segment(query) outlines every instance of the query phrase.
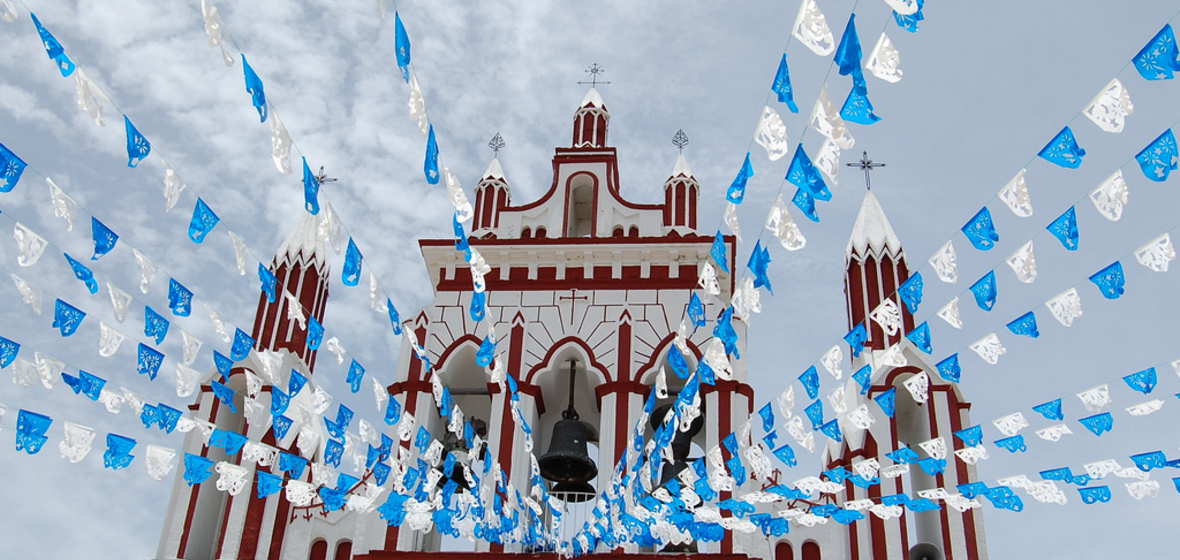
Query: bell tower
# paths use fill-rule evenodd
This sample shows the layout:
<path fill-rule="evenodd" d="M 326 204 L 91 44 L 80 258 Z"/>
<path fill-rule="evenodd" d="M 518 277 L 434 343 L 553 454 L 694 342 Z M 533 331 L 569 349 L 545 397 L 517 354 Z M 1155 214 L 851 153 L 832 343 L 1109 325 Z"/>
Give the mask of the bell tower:
<path fill-rule="evenodd" d="M 570 521 L 566 537 L 577 532 L 608 485 L 637 428 L 650 439 L 654 430 L 645 420 L 644 405 L 658 384 L 668 390 L 653 406 L 671 405 L 685 383 L 668 363 L 673 351 L 694 370 L 711 338 L 711 328 L 687 333 L 680 351 L 674 342 L 703 266 L 709 264 L 713 235 L 701 235 L 696 229 L 699 187 L 683 155 L 675 163 L 661 202 L 644 203 L 627 200 L 619 174 L 617 149 L 606 142 L 610 115 L 598 90 L 591 88 L 574 112 L 572 146 L 555 149 L 551 186 L 539 199 L 522 204 L 507 197 L 507 179 L 499 161 L 494 159 L 477 186 L 475 218 L 469 245 L 485 259 L 486 313 L 483 321 L 474 321 L 469 311 L 474 297 L 471 267 L 452 239 L 422 239 L 419 244 L 434 291 L 434 300 L 406 323 L 397 380 L 389 391 L 440 441 L 447 430 L 430 395 L 433 379 L 445 384 L 464 413 L 487 421 L 486 451 L 502 470 L 506 488 L 531 489 L 536 475 Z M 675 440 L 676 460 L 695 460 L 748 419 L 753 404 L 744 361 L 733 361 L 733 378 L 701 387 L 702 416 L 693 433 Z M 405 526 L 388 528 L 385 551 L 437 551 L 441 541 L 435 534 L 416 534 Z M 720 295 L 704 304 L 707 315 L 718 317 L 734 291 L 732 276 L 718 272 Z M 487 475 L 477 492 L 485 499 L 507 503 L 516 498 Z M 475 363 L 481 342 L 495 339 L 495 360 L 485 367 Z M 519 544 L 476 544 L 477 552 L 523 552 Z M 735 544 L 728 538 L 719 543 L 698 543 L 700 552 L 732 552 Z M 734 270 L 735 238 L 727 237 L 730 270 Z M 429 372 L 415 355 L 415 345 L 430 362 Z M 736 318 L 734 328 L 744 336 L 745 323 Z M 405 461 L 416 462 L 416 451 L 409 448 Z"/>
<path fill-rule="evenodd" d="M 913 496 L 930 489 L 947 489 L 978 480 L 974 460 L 967 462 L 955 454 L 967 446 L 953 433 L 972 426 L 969 414 L 971 406 L 956 383 L 943 378 L 930 356 L 904 336 L 914 328 L 914 320 L 896 290 L 910 275 L 903 248 L 875 195 L 869 190 L 864 198 L 846 250 L 846 293 L 850 328 L 863 323 L 870 333 L 864 349 L 852 361 L 852 372 L 869 367 L 870 383 L 864 391 L 858 381 L 849 380 L 844 388 L 850 410 L 866 404 L 879 420 L 863 430 L 841 419 L 845 435 L 843 443 L 829 443 L 825 453 L 825 469 L 842 466 L 853 472 L 869 458 L 880 461 L 880 483 L 863 488 L 845 480 L 847 501 L 872 498 L 904 493 Z M 846 527 L 849 558 L 902 560 L 935 550 L 946 560 L 986 560 L 987 554 L 981 509 L 972 508 L 959 511 L 943 498 L 939 510 L 916 513 L 906 507 L 897 518 L 886 520 L 874 515 Z M 901 321 L 895 333 L 887 332 L 871 314 L 889 299 L 900 309 Z M 915 464 L 896 463 L 884 455 L 907 446 L 920 457 Z M 895 406 L 891 418 L 876 414 L 883 410 L 873 399 L 891 391 L 895 393 Z"/>

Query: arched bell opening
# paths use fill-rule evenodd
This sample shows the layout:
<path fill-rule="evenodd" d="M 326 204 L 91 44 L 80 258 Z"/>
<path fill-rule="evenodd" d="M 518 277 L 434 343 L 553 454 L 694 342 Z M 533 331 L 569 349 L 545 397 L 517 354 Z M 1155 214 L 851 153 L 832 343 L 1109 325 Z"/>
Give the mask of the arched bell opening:
<path fill-rule="evenodd" d="M 667 386 L 667 396 L 662 398 L 657 397 L 652 415 L 644 427 L 644 437 L 645 445 L 656 437 L 656 428 L 671 412 L 688 380 L 678 375 L 669 358 L 672 352 L 676 352 L 684 358 L 688 372 L 696 372 L 698 361 L 693 352 L 683 353 L 674 344 L 667 344 L 661 351 L 657 366 L 650 369 L 642 376 L 641 382 L 656 390 L 658 376 L 662 368 Z M 675 460 L 661 467 L 661 482 L 675 475 L 705 454 L 705 431 L 702 427 L 708 422 L 704 396 L 698 391 L 699 417 L 691 422 L 678 422 L 677 431 L 673 437 L 671 455 Z"/>
<path fill-rule="evenodd" d="M 477 363 L 478 344 L 472 340 L 465 340 L 444 355 L 434 372 L 448 389 L 454 403 L 463 413 L 463 427 L 456 433 L 449 431 L 450 418 L 438 418 L 439 424 L 433 433 L 444 445 L 444 462 L 447 454 L 454 453 L 459 464 L 453 471 L 450 479 L 459 484 L 459 491 L 465 491 L 468 485 L 461 469 L 471 451 L 467 440 L 466 425 L 471 424 L 472 433 L 486 441 L 488 436 L 488 422 L 491 416 L 492 400 L 488 385 L 488 377 L 484 367 Z M 439 484 L 445 484 L 447 479 L 443 478 Z M 488 453 L 486 445 L 481 453 Z"/>
<path fill-rule="evenodd" d="M 590 237 L 594 235 L 594 204 L 595 178 L 587 174 L 577 174 L 569 180 L 569 190 L 567 224 L 567 237 Z"/>
<path fill-rule="evenodd" d="M 533 377 L 533 383 L 539 388 L 544 409 L 534 429 L 535 449 L 542 477 L 547 481 L 550 491 L 562 494 L 567 501 L 584 502 L 592 500 L 597 492 L 596 480 L 602 472 L 610 473 L 612 466 L 598 466 L 599 457 L 596 444 L 601 430 L 601 412 L 596 395 L 596 388 L 605 382 L 606 374 L 593 366 L 594 361 L 581 345 L 570 344 L 552 353 L 547 365 Z"/>

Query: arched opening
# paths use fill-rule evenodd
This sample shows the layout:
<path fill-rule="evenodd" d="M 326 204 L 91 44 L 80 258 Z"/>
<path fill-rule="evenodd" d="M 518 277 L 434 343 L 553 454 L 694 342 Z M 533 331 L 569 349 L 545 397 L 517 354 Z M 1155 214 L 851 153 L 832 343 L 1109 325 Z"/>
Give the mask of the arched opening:
<path fill-rule="evenodd" d="M 775 560 L 794 560 L 794 556 L 793 549 L 790 543 L 786 541 L 782 541 L 777 544 L 775 548 L 774 555 Z"/>
<path fill-rule="evenodd" d="M 895 428 L 899 447 L 908 446 L 917 453 L 924 454 L 917 445 L 934 437 L 930 419 L 930 402 L 918 404 L 902 383 L 912 378 L 919 372 L 915 367 L 909 370 L 896 376 L 893 381 L 893 385 L 896 389 L 895 406 Z M 907 513 L 913 516 L 914 523 L 907 524 L 910 529 L 909 542 L 941 542 L 942 535 L 940 511 Z M 939 486 L 935 477 L 930 475 L 914 464 L 909 471 L 906 493 L 913 494 L 921 490 L 931 489 Z"/>
<path fill-rule="evenodd" d="M 813 541 L 806 541 L 801 548 L 801 560 L 822 560 L 820 548 L 818 544 Z"/>
<path fill-rule="evenodd" d="M 634 225 L 630 227 L 628 233 L 628 237 L 633 238 L 639 238 L 639 227 Z"/>
<path fill-rule="evenodd" d="M 520 237 L 523 239 L 528 239 L 532 237 L 532 232 L 530 227 L 526 226 L 522 228 Z"/>
<path fill-rule="evenodd" d="M 625 234 L 623 226 L 615 226 L 612 233 L 612 237 L 618 238 L 622 238 Z"/>
<path fill-rule="evenodd" d="M 324 539 L 317 539 L 312 544 L 309 556 L 309 560 L 327 560 L 328 544 Z"/>
<path fill-rule="evenodd" d="M 592 177 L 585 175 L 579 175 L 571 179 L 568 203 L 568 213 L 567 220 L 568 226 L 567 237 L 589 237 L 593 235 L 594 209 L 594 181 Z"/>
<path fill-rule="evenodd" d="M 673 406 L 688 380 L 680 378 L 671 364 L 668 357 L 673 351 L 679 353 L 687 364 L 687 372 L 696 372 L 697 360 L 694 352 L 683 353 L 673 344 L 669 342 L 664 346 L 654 366 L 642 375 L 641 383 L 654 387 L 661 368 L 665 373 L 665 378 L 668 394 L 666 398 L 657 398 L 652 417 L 667 409 L 661 408 Z M 687 454 L 670 465 L 666 463 L 661 474 L 661 478 L 674 476 L 689 466 L 697 459 L 705 456 L 706 430 L 693 428 L 697 430 L 688 441 Z M 705 407 L 703 395 L 698 392 L 698 401 L 700 405 L 700 418 L 694 421 L 694 425 L 699 427 L 708 423 L 708 412 Z M 650 441 L 656 436 L 651 419 L 644 427 L 645 441 Z M 678 431 L 674 438 L 686 438 L 685 432 Z M 675 443 L 679 440 L 673 439 L 673 454 L 677 453 Z M 663 413 L 671 415 L 671 410 Z M 684 452 L 682 447 L 680 453 Z"/>
<path fill-rule="evenodd" d="M 334 560 L 351 560 L 352 552 L 352 543 L 348 540 L 342 540 L 337 545 L 334 557 Z"/>
<path fill-rule="evenodd" d="M 539 239 L 547 237 L 547 232 L 546 227 L 540 226 L 536 228 L 536 232 L 535 237 Z"/>

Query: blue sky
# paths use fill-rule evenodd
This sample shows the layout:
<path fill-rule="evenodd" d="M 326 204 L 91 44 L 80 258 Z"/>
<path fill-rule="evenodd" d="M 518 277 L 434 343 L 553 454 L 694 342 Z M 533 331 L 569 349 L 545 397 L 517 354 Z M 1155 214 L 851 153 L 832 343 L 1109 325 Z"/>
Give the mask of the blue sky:
<path fill-rule="evenodd" d="M 1133 419 L 1121 409 L 1147 399 L 1115 384 L 1122 375 L 1176 359 L 1175 280 L 1127 260 L 1127 295 L 1104 301 L 1084 278 L 1175 225 L 1176 192 L 1169 183 L 1148 183 L 1135 165 L 1123 167 L 1132 193 L 1122 221 L 1106 222 L 1083 197 L 1180 117 L 1175 81 L 1146 82 L 1128 66 L 1131 58 L 1176 12 L 1161 2 L 929 2 L 921 31 L 909 35 L 891 24 L 883 1 L 820 2 L 837 37 L 854 6 L 866 51 L 884 28 L 901 53 L 904 79 L 893 85 L 869 76 L 870 97 L 882 121 L 870 127 L 851 125 L 858 144 L 841 158 L 853 162 L 862 149 L 890 165 L 873 176 L 874 189 L 916 268 L 1021 169 L 1026 167 L 1035 215 L 1021 220 L 992 203 L 1002 241 L 996 250 L 981 254 L 956 237 L 962 280 L 953 287 L 930 281 L 921 319 L 933 318 L 936 355 L 957 351 L 989 331 L 1001 332 L 1009 351 L 995 367 L 965 354 L 962 386 L 977 424 L 1063 396 L 1070 419 L 1083 415 L 1073 393 L 1111 381 L 1116 419 L 1114 431 L 1097 439 L 1073 423 L 1074 434 L 1055 444 L 1030 437 L 1028 453 L 994 454 L 979 467 L 984 480 L 1089 462 L 1161 449 L 1173 456 L 1180 442 L 1166 433 L 1177 422 L 1176 377 L 1160 369 L 1163 411 Z M 756 172 L 740 214 L 750 244 L 778 190 L 788 160 L 771 163 L 750 140 L 786 44 L 800 115 L 783 114 L 792 141 L 818 150 L 819 136 L 804 130 L 806 116 L 826 78 L 837 100 L 846 93 L 849 79 L 828 73 L 829 61 L 787 40 L 798 2 L 600 2 L 590 6 L 560 7 L 521 1 L 495 3 L 407 3 L 401 6 L 430 117 L 438 135 L 443 161 L 468 189 L 491 160 L 486 141 L 499 131 L 509 144 L 500 157 L 516 201 L 531 201 L 548 189 L 552 147 L 568 144 L 572 113 L 585 91 L 584 68 L 595 61 L 607 69 L 601 91 L 612 114 L 611 143 L 619 148 L 623 193 L 634 201 L 657 201 L 677 154 L 669 139 L 680 128 L 692 138 L 684 153 L 703 186 L 701 229 L 719 226 L 724 192 L 750 149 Z M 407 115 L 407 89 L 394 65 L 392 16 L 382 21 L 374 1 L 222 2 L 222 17 L 265 84 L 268 98 L 311 165 L 341 179 L 324 190 L 404 316 L 430 301 L 430 288 L 414 240 L 450 236 L 449 203 L 421 177 L 423 142 Z M 274 172 L 267 126 L 258 124 L 238 66 L 228 69 L 206 41 L 198 3 L 115 2 L 29 2 L 41 19 L 189 184 L 260 257 L 274 250 L 303 210 L 299 178 Z M 73 79 L 61 79 L 42 49 L 24 6 L 19 20 L 0 26 L 0 141 L 53 180 L 84 207 L 241 326 L 249 326 L 258 292 L 252 275 L 238 276 L 225 230 L 198 247 L 184 236 L 193 196 L 165 214 L 158 159 L 127 169 L 118 112 L 108 105 L 107 126 L 99 129 L 75 105 Z M 57 457 L 57 424 L 46 449 L 36 456 L 0 450 L 7 507 L 0 511 L 0 537 L 13 557 L 153 557 L 171 484 L 151 481 L 138 463 L 122 472 L 102 468 L 99 449 L 77 466 Z M 818 224 L 800 223 L 809 245 L 795 254 L 772 248 L 775 292 L 749 327 L 748 368 L 761 403 L 787 386 L 847 330 L 842 289 L 844 246 L 863 193 L 859 174 L 844 172 Z M 1160 498 L 1134 501 L 1114 479 L 1112 503 L 1087 507 L 1070 488 L 1068 506 L 1027 502 L 1024 513 L 984 511 L 992 557 L 1166 556 L 1175 492 L 1167 473 L 1152 474 L 1164 486 Z M 53 215 L 42 179 L 29 169 L 19 188 L 0 199 L 0 230 L 19 219 L 55 244 L 36 267 L 18 270 L 13 242 L 0 243 L 5 274 L 16 271 L 53 294 L 94 309 L 93 318 L 111 322 L 105 298 L 88 295 L 53 251 L 90 254 L 86 224 L 69 233 Z M 0 287 L 7 310 L 0 334 L 80 368 L 100 371 L 154 400 L 183 404 L 167 385 L 136 380 L 128 347 L 111 359 L 96 356 L 97 324 L 64 341 L 8 287 Z M 9 406 L 0 440 L 10 446 L 18 407 L 174 448 L 181 442 L 68 392 L 3 384 L 0 401 Z M 334 285 L 326 325 L 371 371 L 391 381 L 398 347 L 383 318 L 368 309 L 367 293 Z M 1040 275 L 1032 285 L 1017 284 L 1001 260 L 1075 202 L 1081 231 L 1081 249 L 1069 254 L 1043 233 L 1036 238 Z M 963 332 L 935 323 L 935 309 L 992 267 L 1000 277 L 1000 302 L 990 314 L 965 306 Z M 1136 108 L 1122 134 L 1102 133 L 1079 112 L 1116 75 L 1128 88 Z M 1080 170 L 1063 170 L 1034 158 L 1037 151 L 1067 123 L 1088 153 Z M 1069 330 L 1053 323 L 1040 304 L 1072 285 L 1082 291 L 1084 314 Z M 133 291 L 136 261 L 124 246 L 93 265 L 96 272 Z M 1005 322 L 1034 307 L 1042 324 L 1040 340 L 1017 339 L 1003 332 Z M 216 335 L 196 317 L 180 325 L 208 342 Z M 351 404 L 342 373 L 324 385 Z M 160 278 L 143 301 L 167 307 Z M 363 392 L 354 406 L 377 418 Z"/>

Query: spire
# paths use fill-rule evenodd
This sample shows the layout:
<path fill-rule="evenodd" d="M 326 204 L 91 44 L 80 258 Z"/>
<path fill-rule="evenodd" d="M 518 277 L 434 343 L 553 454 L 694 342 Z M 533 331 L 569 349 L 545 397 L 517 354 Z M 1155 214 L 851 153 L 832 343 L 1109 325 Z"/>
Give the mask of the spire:
<path fill-rule="evenodd" d="M 499 226 L 499 212 L 510 204 L 511 191 L 497 157 L 493 157 L 488 167 L 475 187 L 474 219 L 471 232 L 478 232 L 482 235 L 483 230 L 493 230 Z"/>
<path fill-rule="evenodd" d="M 506 182 L 506 178 L 498 161 L 498 157 L 495 157 L 490 163 L 487 169 L 481 177 L 481 179 L 498 179 Z"/>
<path fill-rule="evenodd" d="M 606 147 L 607 134 L 610 115 L 602 98 L 596 88 L 592 87 L 587 93 L 575 114 L 574 121 L 573 147 L 578 148 L 586 147 L 595 148 Z"/>
<path fill-rule="evenodd" d="M 284 240 L 282 245 L 278 245 L 278 250 L 275 254 L 276 263 L 286 262 L 291 263 L 308 263 L 314 261 L 317 267 L 328 264 L 324 259 L 323 240 L 320 236 L 320 226 L 321 220 L 327 219 L 327 215 L 334 211 L 329 207 L 325 207 L 317 216 L 304 211 L 298 222 Z"/>
<path fill-rule="evenodd" d="M 867 191 L 865 197 L 855 222 L 846 251 L 846 256 L 850 258 L 854 255 L 862 259 L 868 256 L 880 257 L 886 254 L 895 258 L 903 253 L 902 244 L 890 224 L 888 219 L 872 191 Z"/>
<path fill-rule="evenodd" d="M 689 178 L 694 178 L 692 171 L 685 157 L 681 154 L 680 154 L 672 172 L 670 178 L 684 177 Z"/>

